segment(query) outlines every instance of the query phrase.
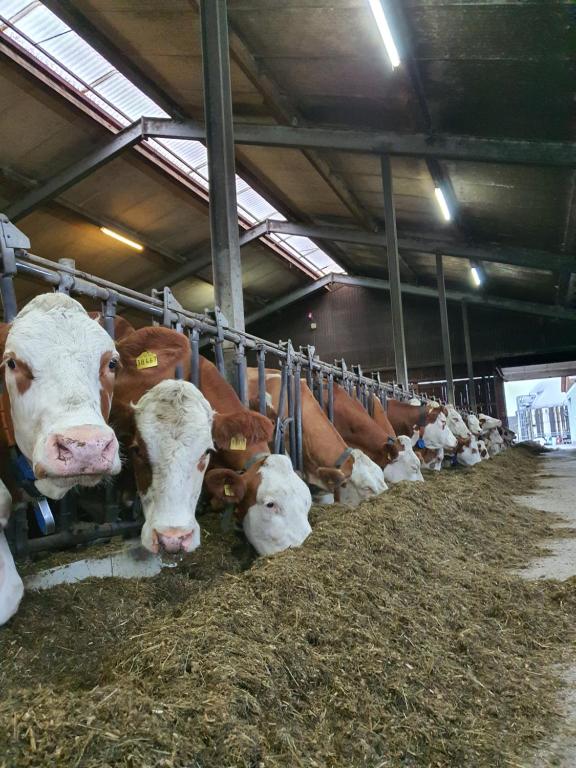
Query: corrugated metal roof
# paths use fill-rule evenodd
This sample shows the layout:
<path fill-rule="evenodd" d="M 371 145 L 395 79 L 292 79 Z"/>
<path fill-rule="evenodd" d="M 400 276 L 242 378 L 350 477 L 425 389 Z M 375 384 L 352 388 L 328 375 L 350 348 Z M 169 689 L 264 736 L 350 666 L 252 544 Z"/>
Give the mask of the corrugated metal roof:
<path fill-rule="evenodd" d="M 65 79 L 71 87 L 92 98 L 97 104 L 122 125 L 126 125 L 143 116 L 169 117 L 166 113 L 119 72 L 75 32 L 40 3 L 23 0 L 0 0 L 1 33 L 14 38 L 45 65 Z M 209 185 L 206 148 L 199 142 L 170 140 L 147 140 L 148 145 L 207 190 Z M 283 218 L 273 205 L 237 176 L 239 214 L 253 224 L 270 217 Z M 320 275 L 328 271 L 344 272 L 330 257 L 308 240 L 299 244 L 305 250 L 301 251 L 298 244 L 291 243 L 287 251 Z"/>

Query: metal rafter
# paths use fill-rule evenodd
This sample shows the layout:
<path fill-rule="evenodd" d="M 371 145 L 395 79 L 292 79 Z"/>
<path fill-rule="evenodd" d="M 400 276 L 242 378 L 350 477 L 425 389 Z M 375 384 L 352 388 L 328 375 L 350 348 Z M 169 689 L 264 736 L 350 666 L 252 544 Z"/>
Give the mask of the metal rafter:
<path fill-rule="evenodd" d="M 555 270 L 566 267 L 576 269 L 576 259 L 570 260 L 568 256 L 544 251 L 487 244 L 463 243 L 426 238 L 416 235 L 407 234 L 403 237 L 399 237 L 399 249 L 405 252 L 439 253 L 459 258 L 500 263 L 542 270 Z M 269 233 L 288 234 L 322 240 L 331 240 L 378 248 L 386 247 L 386 236 L 384 232 L 374 233 L 343 226 L 317 226 L 274 220 L 267 220 L 245 231 L 240 237 L 240 244 L 244 245 Z"/>
<path fill-rule="evenodd" d="M 327 149 L 366 154 L 450 159 L 464 161 L 542 166 L 576 167 L 576 142 L 528 141 L 530 140 L 490 138 L 440 133 L 404 133 L 374 130 L 354 130 L 320 127 L 299 127 L 237 122 L 234 130 L 236 143 L 257 146 Z M 180 121 L 158 118 L 144 118 L 144 133 L 148 137 L 205 140 L 205 130 L 201 123 L 193 121 Z"/>
<path fill-rule="evenodd" d="M 298 289 L 272 302 L 265 308 L 249 315 L 246 319 L 247 326 L 291 304 L 328 286 L 335 285 L 344 285 L 390 291 L 390 281 L 380 279 L 336 274 L 330 274 L 308 285 Z M 576 311 L 560 307 L 493 296 L 489 297 L 462 291 L 446 290 L 446 297 L 447 301 L 464 302 L 473 305 L 546 317 L 563 320 L 576 321 Z M 436 289 L 408 284 L 401 284 L 403 294 L 438 299 L 438 293 Z"/>
<path fill-rule="evenodd" d="M 98 169 L 122 153 L 126 149 L 138 143 L 142 138 L 142 121 L 136 121 L 101 144 L 98 148 L 44 182 L 24 196 L 21 200 L 17 201 L 6 211 L 6 215 L 14 222 L 31 212 L 44 203 L 54 198 Z"/>

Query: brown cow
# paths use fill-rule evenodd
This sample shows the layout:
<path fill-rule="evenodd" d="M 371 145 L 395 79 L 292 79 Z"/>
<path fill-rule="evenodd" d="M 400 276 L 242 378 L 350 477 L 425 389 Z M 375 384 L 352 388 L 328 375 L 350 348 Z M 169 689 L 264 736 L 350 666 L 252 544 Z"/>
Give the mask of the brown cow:
<path fill-rule="evenodd" d="M 331 493 L 345 503 L 352 505 L 386 490 L 381 469 L 359 449 L 351 449 L 322 410 L 305 381 L 301 380 L 300 385 L 302 408 L 302 424 L 304 475 L 308 483 Z M 271 399 L 274 416 L 279 405 L 281 378 L 279 371 L 268 369 L 266 373 L 266 390 Z M 251 402 L 255 402 L 258 395 L 258 369 L 248 369 L 249 390 Z M 286 409 L 282 417 L 287 415 Z"/>
<path fill-rule="evenodd" d="M 310 494 L 285 457 L 271 456 L 268 447 L 274 427 L 269 419 L 246 408 L 212 363 L 200 356 L 200 391 L 213 410 L 212 436 L 217 449 L 205 478 L 207 489 L 217 505 L 232 504 L 249 540 L 260 554 L 268 554 L 302 543 L 310 531 L 307 516 L 311 503 Z M 196 428 L 193 419 L 185 419 L 185 410 L 178 401 L 155 414 L 154 429 L 149 430 L 145 441 L 137 421 L 145 421 L 146 414 L 140 413 L 141 403 L 151 414 L 157 407 L 143 398 L 144 394 L 153 392 L 160 383 L 174 379 L 177 367 L 181 369 L 185 380 L 190 377 L 191 359 L 189 341 L 184 335 L 166 328 L 148 327 L 124 334 L 116 344 L 123 363 L 116 386 L 112 418 L 124 442 L 130 446 L 138 490 L 151 522 L 143 530 L 143 544 L 153 551 L 162 546 L 172 551 L 189 551 L 199 545 L 199 533 L 194 514 L 199 490 L 181 499 L 187 524 L 176 524 L 183 509 L 166 510 L 159 493 L 151 493 L 155 477 L 162 478 L 162 487 L 176 488 L 182 481 L 183 470 L 173 472 L 174 456 L 158 457 L 162 445 L 178 427 L 181 431 L 179 441 L 184 444 Z M 198 460 L 195 464 L 191 455 L 188 459 L 188 475 L 204 474 L 208 461 Z M 172 383 L 172 388 L 188 391 L 188 400 L 193 399 L 190 388 L 197 389 L 186 381 Z M 164 530 L 154 528 L 155 509 L 161 508 Z M 131 405 L 132 401 L 139 403 L 135 412 Z M 196 407 L 196 418 L 201 418 Z M 172 451 L 179 453 L 175 444 Z"/>

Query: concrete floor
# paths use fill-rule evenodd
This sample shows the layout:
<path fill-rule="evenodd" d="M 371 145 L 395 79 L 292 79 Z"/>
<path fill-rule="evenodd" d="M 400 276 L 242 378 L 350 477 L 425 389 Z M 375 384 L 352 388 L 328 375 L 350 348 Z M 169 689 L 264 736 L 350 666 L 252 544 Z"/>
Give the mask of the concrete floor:
<path fill-rule="evenodd" d="M 538 474 L 538 488 L 527 496 L 516 497 L 518 502 L 562 518 L 551 523 L 552 527 L 567 528 L 576 528 L 576 450 L 562 450 L 542 455 L 541 468 Z M 560 692 L 561 705 L 565 718 L 558 733 L 526 763 L 526 768 L 576 768 L 576 661 L 560 670 L 567 687 Z M 564 580 L 576 575 L 576 539 L 560 539 L 544 543 L 550 554 L 535 560 L 526 568 L 518 572 L 522 577 L 529 579 L 551 579 Z"/>

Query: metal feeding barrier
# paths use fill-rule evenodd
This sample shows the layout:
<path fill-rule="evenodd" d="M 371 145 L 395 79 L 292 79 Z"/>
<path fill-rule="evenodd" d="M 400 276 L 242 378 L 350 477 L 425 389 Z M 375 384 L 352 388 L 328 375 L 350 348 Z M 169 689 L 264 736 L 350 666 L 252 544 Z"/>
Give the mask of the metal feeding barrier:
<path fill-rule="evenodd" d="M 303 471 L 302 408 L 299 380 L 304 377 L 322 408 L 326 405 L 328 418 L 334 420 L 334 384 L 338 383 L 350 394 L 355 394 L 366 409 L 373 394 L 385 405 L 388 397 L 404 400 L 415 397 L 428 402 L 426 395 L 404 390 L 398 385 L 381 381 L 379 372 L 366 377 L 359 366 L 350 371 L 344 360 L 327 363 L 319 359 L 313 346 L 294 348 L 290 340 L 276 344 L 230 327 L 219 309 L 201 314 L 183 308 L 168 287 L 153 291 L 150 296 L 76 269 L 71 259 L 54 262 L 30 253 L 30 240 L 0 213 L 0 254 L 1 258 L 0 289 L 5 322 L 11 322 L 18 312 L 14 279 L 21 276 L 50 285 L 54 290 L 100 302 L 104 327 L 113 339 L 117 309 L 121 307 L 142 313 L 152 321 L 183 333 L 189 338 L 191 354 L 191 383 L 199 385 L 200 346 L 211 344 L 217 369 L 232 383 L 241 401 L 248 406 L 247 355 L 254 359 L 258 372 L 258 410 L 265 415 L 267 411 L 265 382 L 267 362 L 271 358 L 280 369 L 281 383 L 277 413 L 288 415 L 276 419 L 273 452 L 284 453 L 286 441 L 294 469 Z M 134 534 L 141 525 L 137 509 L 123 510 L 117 486 L 113 482 L 96 491 L 71 491 L 59 502 L 49 502 L 58 506 L 56 533 L 35 538 L 29 538 L 29 505 L 16 503 L 8 532 L 14 552 L 18 557 L 42 550 L 50 550 L 112 536 Z M 97 518 L 98 522 L 80 522 L 79 506 L 85 517 Z M 231 371 L 225 368 L 228 350 L 232 361 Z"/>

